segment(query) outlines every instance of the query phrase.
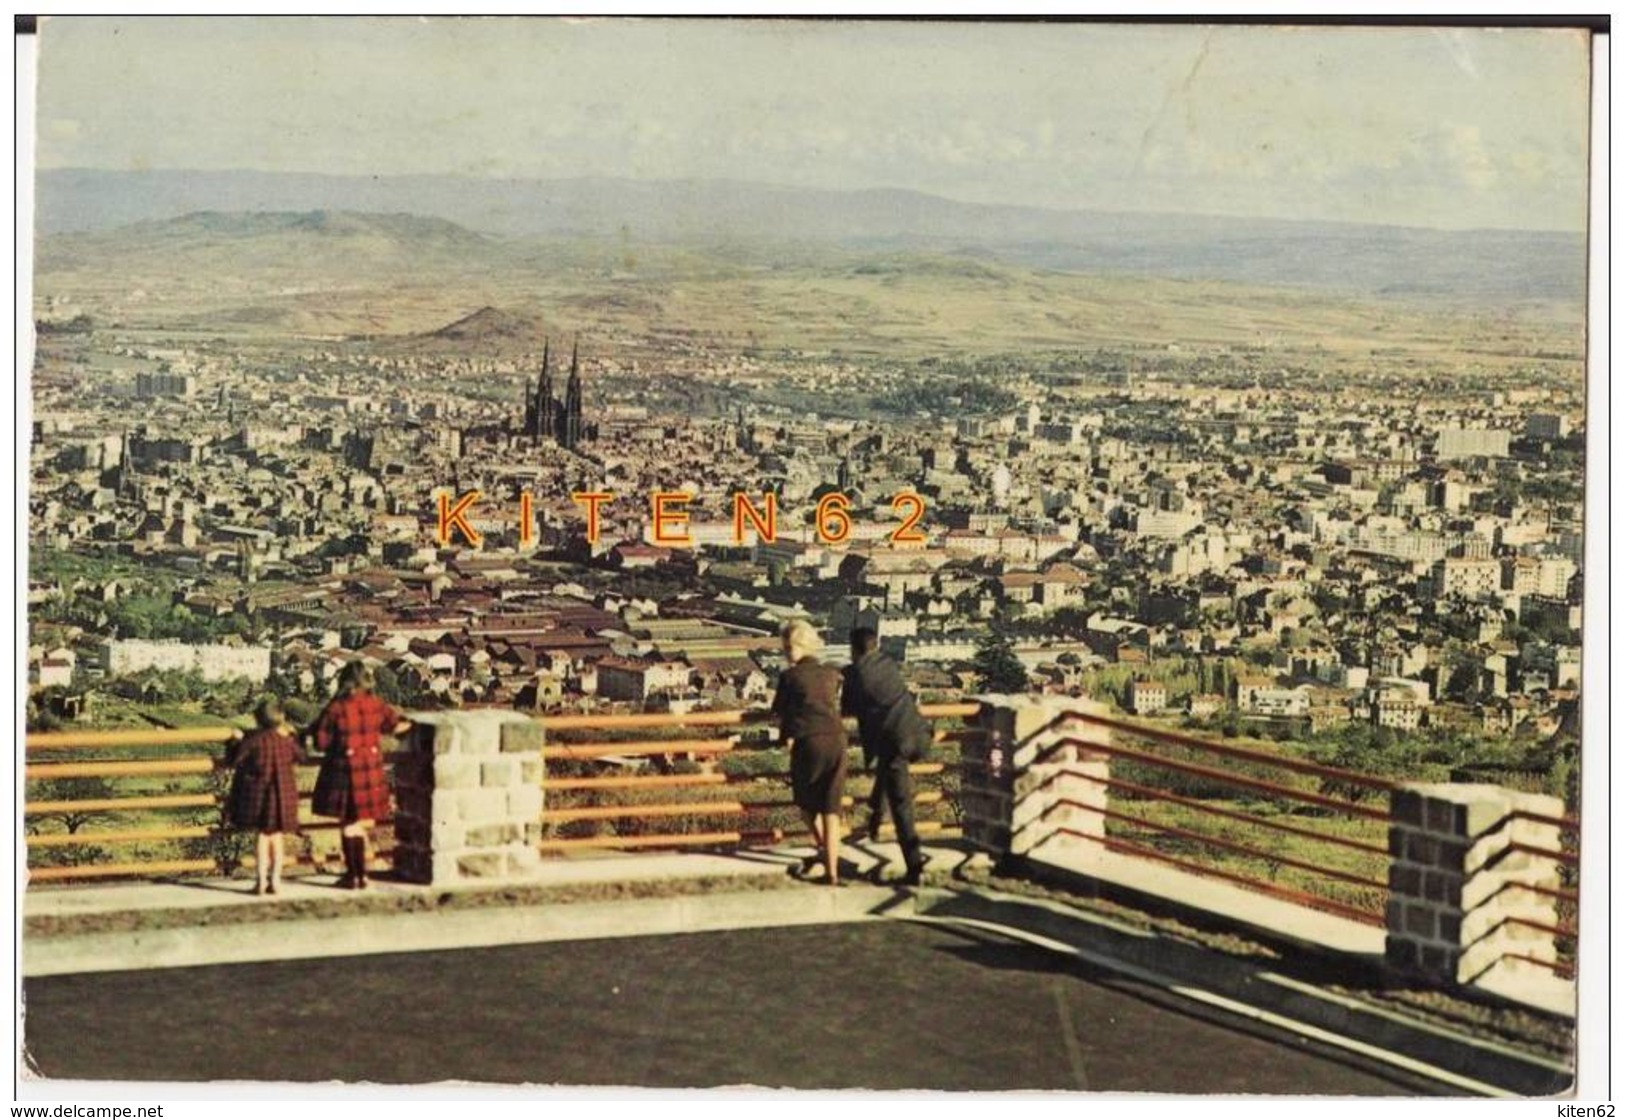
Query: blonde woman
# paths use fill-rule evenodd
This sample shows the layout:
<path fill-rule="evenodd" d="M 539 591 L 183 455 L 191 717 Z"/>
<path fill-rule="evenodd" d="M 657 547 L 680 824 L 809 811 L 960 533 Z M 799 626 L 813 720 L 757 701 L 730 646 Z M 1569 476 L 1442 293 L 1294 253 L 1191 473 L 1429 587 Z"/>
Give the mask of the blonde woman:
<path fill-rule="evenodd" d="M 791 743 L 790 765 L 794 804 L 800 809 L 826 865 L 823 883 L 838 884 L 838 852 L 841 839 L 840 811 L 844 788 L 846 757 L 846 735 L 842 725 L 838 697 L 841 676 L 837 670 L 820 662 L 815 655 L 824 642 L 809 623 L 799 620 L 786 625 L 780 633 L 787 667 L 780 677 L 771 710 L 779 719 L 783 737 Z"/>

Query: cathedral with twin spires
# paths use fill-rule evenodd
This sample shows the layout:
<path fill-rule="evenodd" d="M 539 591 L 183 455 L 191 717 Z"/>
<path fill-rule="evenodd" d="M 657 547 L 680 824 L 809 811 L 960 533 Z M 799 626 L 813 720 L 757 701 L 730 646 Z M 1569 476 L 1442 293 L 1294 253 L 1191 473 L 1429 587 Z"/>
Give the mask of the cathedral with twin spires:
<path fill-rule="evenodd" d="M 579 367 L 579 342 L 573 346 L 569 373 L 562 401 L 555 398 L 549 341 L 545 340 L 542 366 L 534 390 L 527 384 L 525 388 L 523 433 L 535 446 L 549 440 L 568 450 L 574 450 L 584 438 L 590 438 L 592 432 L 584 426 L 582 418 L 582 388 Z"/>

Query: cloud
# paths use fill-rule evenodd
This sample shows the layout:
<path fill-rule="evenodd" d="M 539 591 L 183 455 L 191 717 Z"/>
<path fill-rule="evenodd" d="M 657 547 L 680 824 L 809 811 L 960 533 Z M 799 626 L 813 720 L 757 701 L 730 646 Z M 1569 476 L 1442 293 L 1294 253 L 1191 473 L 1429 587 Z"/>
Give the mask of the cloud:
<path fill-rule="evenodd" d="M 1436 42 L 1439 42 L 1460 70 L 1476 80 L 1480 77 L 1478 67 L 1474 57 L 1473 46 L 1479 39 L 1470 38 L 1466 29 L 1435 29 Z"/>
<path fill-rule="evenodd" d="M 1585 41 L 1533 33 L 1380 29 L 1321 29 L 680 21 L 340 20 L 82 20 L 52 23 L 42 43 L 40 158 L 44 164 L 125 167 L 138 157 L 158 166 L 389 174 L 481 170 L 496 174 L 740 178 L 847 188 L 897 186 L 989 202 L 1110 207 L 1178 206 L 1243 214 L 1356 218 L 1412 224 L 1540 225 L 1583 204 Z"/>
<path fill-rule="evenodd" d="M 1460 180 L 1477 193 L 1484 193 L 1493 189 L 1499 180 L 1498 172 L 1484 145 L 1481 128 L 1477 125 L 1456 125 L 1449 132 L 1448 151 Z"/>

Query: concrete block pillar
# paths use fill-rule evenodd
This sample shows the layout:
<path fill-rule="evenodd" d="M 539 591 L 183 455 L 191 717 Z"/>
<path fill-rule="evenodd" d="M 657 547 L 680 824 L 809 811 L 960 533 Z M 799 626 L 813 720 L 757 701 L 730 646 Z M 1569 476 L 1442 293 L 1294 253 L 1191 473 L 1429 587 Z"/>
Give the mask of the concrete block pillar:
<path fill-rule="evenodd" d="M 543 801 L 541 781 L 543 724 L 514 711 L 479 710 L 413 714 L 414 725 L 405 753 L 397 758 L 396 872 L 409 881 L 440 885 L 476 880 L 522 877 L 539 869 L 538 834 Z"/>
<path fill-rule="evenodd" d="M 1010 758 L 1011 750 L 1007 731 L 1001 730 L 996 718 L 996 709 L 985 704 L 976 716 L 975 727 L 979 733 L 966 739 L 961 753 L 960 818 L 963 840 L 982 850 L 1000 857 L 1009 851 L 1013 770 Z"/>
<path fill-rule="evenodd" d="M 1548 980 L 1551 972 L 1517 957 L 1556 961 L 1557 900 L 1528 888 L 1556 889 L 1561 885 L 1559 860 L 1512 847 L 1515 843 L 1557 852 L 1560 842 L 1558 827 L 1510 818 L 1518 810 L 1557 818 L 1564 811 L 1561 799 L 1484 784 L 1410 783 L 1392 794 L 1389 845 L 1391 856 L 1386 949 L 1388 964 L 1406 973 L 1444 985 L 1481 982 L 1493 973 L 1500 979 L 1536 972 Z"/>
<path fill-rule="evenodd" d="M 1104 729 L 1062 718 L 1067 712 L 1102 710 L 1091 701 L 1066 698 L 999 695 L 979 697 L 983 705 L 978 721 L 983 733 L 963 754 L 965 765 L 961 788 L 963 832 L 967 840 L 997 855 L 1026 855 L 1042 848 L 1045 855 L 1065 855 L 1069 864 L 1096 858 L 1103 852 L 1108 755 L 1091 749 L 1088 744 L 1110 742 Z"/>

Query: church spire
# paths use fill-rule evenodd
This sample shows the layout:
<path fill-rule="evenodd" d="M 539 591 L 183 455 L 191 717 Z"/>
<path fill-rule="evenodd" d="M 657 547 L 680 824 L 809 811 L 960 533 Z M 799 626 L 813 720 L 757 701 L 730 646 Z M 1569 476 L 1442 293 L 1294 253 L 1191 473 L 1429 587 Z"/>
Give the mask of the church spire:
<path fill-rule="evenodd" d="M 554 424 L 553 396 L 550 357 L 550 340 L 544 337 L 544 351 L 537 386 L 537 402 L 534 420 L 529 434 L 533 441 L 555 437 Z"/>
<path fill-rule="evenodd" d="M 121 434 L 120 454 L 115 486 L 115 494 L 121 498 L 128 496 L 134 490 L 133 483 L 132 442 L 130 432 L 126 430 Z"/>
<path fill-rule="evenodd" d="M 581 413 L 582 399 L 582 388 L 579 370 L 579 337 L 573 343 L 570 371 L 566 387 L 564 407 L 562 445 L 568 449 L 574 449 L 579 442 L 582 434 Z"/>

